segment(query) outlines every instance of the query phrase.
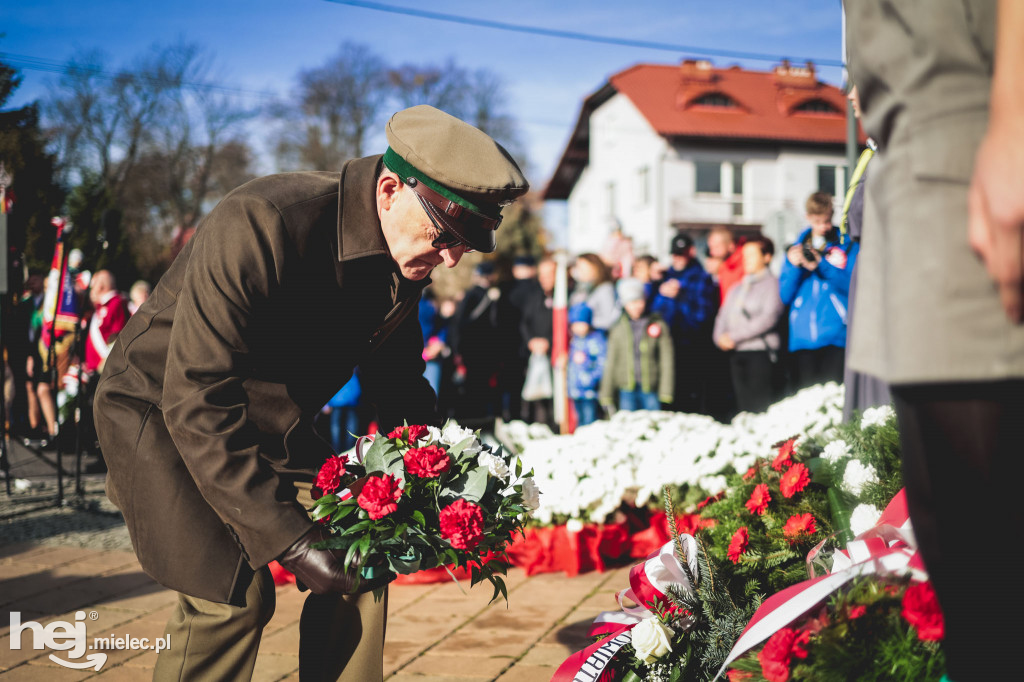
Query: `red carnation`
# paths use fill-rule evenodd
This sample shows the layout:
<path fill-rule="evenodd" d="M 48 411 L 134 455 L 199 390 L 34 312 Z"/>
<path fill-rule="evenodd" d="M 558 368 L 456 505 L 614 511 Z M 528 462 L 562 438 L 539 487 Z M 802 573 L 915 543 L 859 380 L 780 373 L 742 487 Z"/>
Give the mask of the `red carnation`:
<path fill-rule="evenodd" d="M 401 439 L 410 444 L 417 441 L 428 434 L 428 428 L 424 425 L 410 425 L 408 426 L 401 426 L 394 429 L 388 434 L 388 439 Z M 406 429 L 408 432 L 406 436 Z"/>
<path fill-rule="evenodd" d="M 848 616 L 849 619 L 852 620 L 862 617 L 866 612 L 867 609 L 865 605 L 854 605 L 849 609 Z"/>
<path fill-rule="evenodd" d="M 334 492 L 340 486 L 341 478 L 346 472 L 345 463 L 345 458 L 335 455 L 328 458 L 321 467 L 316 478 L 315 484 L 325 495 Z"/>
<path fill-rule="evenodd" d="M 801 659 L 807 658 L 808 653 L 805 647 L 809 643 L 810 633 L 804 631 L 798 632 L 789 628 L 784 628 L 772 635 L 758 655 L 758 659 L 762 667 L 762 674 L 768 682 L 787 682 L 789 678 L 791 660 L 794 656 Z"/>
<path fill-rule="evenodd" d="M 929 581 L 909 586 L 903 597 L 901 615 L 917 630 L 918 638 L 923 641 L 938 641 L 944 639 L 944 617 L 934 589 Z"/>
<path fill-rule="evenodd" d="M 756 474 L 758 469 L 758 465 L 754 463 L 743 476 L 743 480 L 747 481 L 752 479 Z"/>
<path fill-rule="evenodd" d="M 745 526 L 738 529 L 731 538 L 727 553 L 729 559 L 734 563 L 739 563 L 740 556 L 747 550 L 749 542 L 749 531 Z"/>
<path fill-rule="evenodd" d="M 402 490 L 396 477 L 392 475 L 371 476 L 365 483 L 357 499 L 358 505 L 369 513 L 371 519 L 379 519 L 397 510 L 397 502 L 402 494 Z"/>
<path fill-rule="evenodd" d="M 778 452 L 771 465 L 774 470 L 778 471 L 782 471 L 784 467 L 790 466 L 794 463 L 791 456 L 795 450 L 796 437 L 795 437 L 781 443 L 778 447 Z"/>
<path fill-rule="evenodd" d="M 816 527 L 815 520 L 812 514 L 808 513 L 792 515 L 787 521 L 783 528 L 783 532 L 785 537 L 792 540 L 806 534 L 812 534 L 816 532 Z"/>
<path fill-rule="evenodd" d="M 439 517 L 441 534 L 454 548 L 466 550 L 475 547 L 483 538 L 483 516 L 481 508 L 477 505 L 469 502 L 462 498 L 458 498 L 451 504 L 441 510 Z"/>
<path fill-rule="evenodd" d="M 794 465 L 782 475 L 780 482 L 780 489 L 784 497 L 789 498 L 806 488 L 810 481 L 810 476 L 808 470 L 804 464 L 799 463 Z"/>
<path fill-rule="evenodd" d="M 755 486 L 753 490 L 750 498 L 745 504 L 746 508 L 753 514 L 761 515 L 766 510 L 771 499 L 770 493 L 767 485 L 762 483 Z"/>
<path fill-rule="evenodd" d="M 741 682 L 752 679 L 754 677 L 753 673 L 732 669 L 727 672 L 727 678 L 729 682 Z"/>
<path fill-rule="evenodd" d="M 432 445 L 422 448 L 410 448 L 403 457 L 406 469 L 411 474 L 423 478 L 434 478 L 449 470 L 451 466 L 451 459 L 444 448 L 437 445 Z"/>

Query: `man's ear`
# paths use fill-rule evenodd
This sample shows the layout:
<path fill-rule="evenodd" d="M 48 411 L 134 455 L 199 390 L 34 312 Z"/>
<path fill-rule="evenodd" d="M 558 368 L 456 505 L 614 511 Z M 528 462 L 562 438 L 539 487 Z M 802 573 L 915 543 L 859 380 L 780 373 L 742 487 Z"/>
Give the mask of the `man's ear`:
<path fill-rule="evenodd" d="M 397 193 L 403 184 L 397 175 L 390 171 L 384 170 L 378 178 L 376 188 L 376 193 L 378 212 L 381 213 L 390 209 L 396 198 Z"/>

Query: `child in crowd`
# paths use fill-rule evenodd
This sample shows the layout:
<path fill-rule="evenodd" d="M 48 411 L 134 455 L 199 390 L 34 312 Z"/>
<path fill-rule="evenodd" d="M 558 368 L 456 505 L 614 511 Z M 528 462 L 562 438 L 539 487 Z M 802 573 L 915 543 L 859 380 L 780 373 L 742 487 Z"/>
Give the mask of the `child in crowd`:
<path fill-rule="evenodd" d="M 572 307 L 568 314 L 572 336 L 569 349 L 568 380 L 568 395 L 574 402 L 580 427 L 596 421 L 598 409 L 598 391 L 604 369 L 607 350 L 607 342 L 603 333 L 592 328 L 592 311 L 586 304 L 581 303 Z"/>
<path fill-rule="evenodd" d="M 779 280 L 780 294 L 783 304 L 790 306 L 789 319 L 789 348 L 793 361 L 795 376 L 794 388 L 799 389 L 816 384 L 832 381 L 839 383 L 843 382 L 847 311 L 850 280 L 859 246 L 832 224 L 833 212 L 832 195 L 816 192 L 809 197 L 806 203 L 807 218 L 810 225 L 787 250 Z"/>
<path fill-rule="evenodd" d="M 632 277 L 638 279 L 644 286 L 645 297 L 649 302 L 654 294 L 654 290 L 661 282 L 663 275 L 663 269 L 657 259 L 650 255 L 642 255 L 634 261 L 632 271 Z"/>
<path fill-rule="evenodd" d="M 602 405 L 613 406 L 617 397 L 620 410 L 639 410 L 661 410 L 661 403 L 672 403 L 674 388 L 674 350 L 669 328 L 656 313 L 647 313 L 644 285 L 639 279 L 628 278 L 618 281 L 617 292 L 625 313 L 610 331 L 608 343 L 608 357 L 599 393 Z"/>

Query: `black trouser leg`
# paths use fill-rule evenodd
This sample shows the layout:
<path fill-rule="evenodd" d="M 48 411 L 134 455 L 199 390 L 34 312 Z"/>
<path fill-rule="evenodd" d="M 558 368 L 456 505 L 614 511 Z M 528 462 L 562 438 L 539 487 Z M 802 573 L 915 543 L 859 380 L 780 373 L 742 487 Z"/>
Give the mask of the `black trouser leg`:
<path fill-rule="evenodd" d="M 730 358 L 732 379 L 738 410 L 749 412 L 762 412 L 771 404 L 773 396 L 772 380 L 774 367 L 766 351 L 736 351 Z"/>
<path fill-rule="evenodd" d="M 1021 615 L 1024 611 L 1024 582 L 1017 558 L 1024 543 L 1024 506 L 1020 497 L 1024 478 L 1024 380 L 989 383 L 893 386 L 892 390 L 900 424 L 907 500 L 919 548 L 945 614 L 945 649 L 948 673 L 954 681 L 1014 679 L 1020 674 L 1018 647 Z"/>

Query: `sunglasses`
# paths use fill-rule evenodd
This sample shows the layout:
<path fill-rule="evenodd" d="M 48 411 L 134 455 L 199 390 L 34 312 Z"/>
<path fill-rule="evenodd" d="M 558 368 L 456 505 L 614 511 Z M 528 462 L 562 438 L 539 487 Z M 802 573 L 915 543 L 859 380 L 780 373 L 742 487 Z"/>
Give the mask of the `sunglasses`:
<path fill-rule="evenodd" d="M 431 242 L 432 247 L 438 250 L 451 249 L 460 247 L 464 247 L 464 253 L 470 253 L 476 251 L 456 235 L 447 229 L 435 219 L 427 205 L 426 200 L 417 193 L 416 196 L 421 206 L 435 228 L 439 231 L 439 235 Z"/>

